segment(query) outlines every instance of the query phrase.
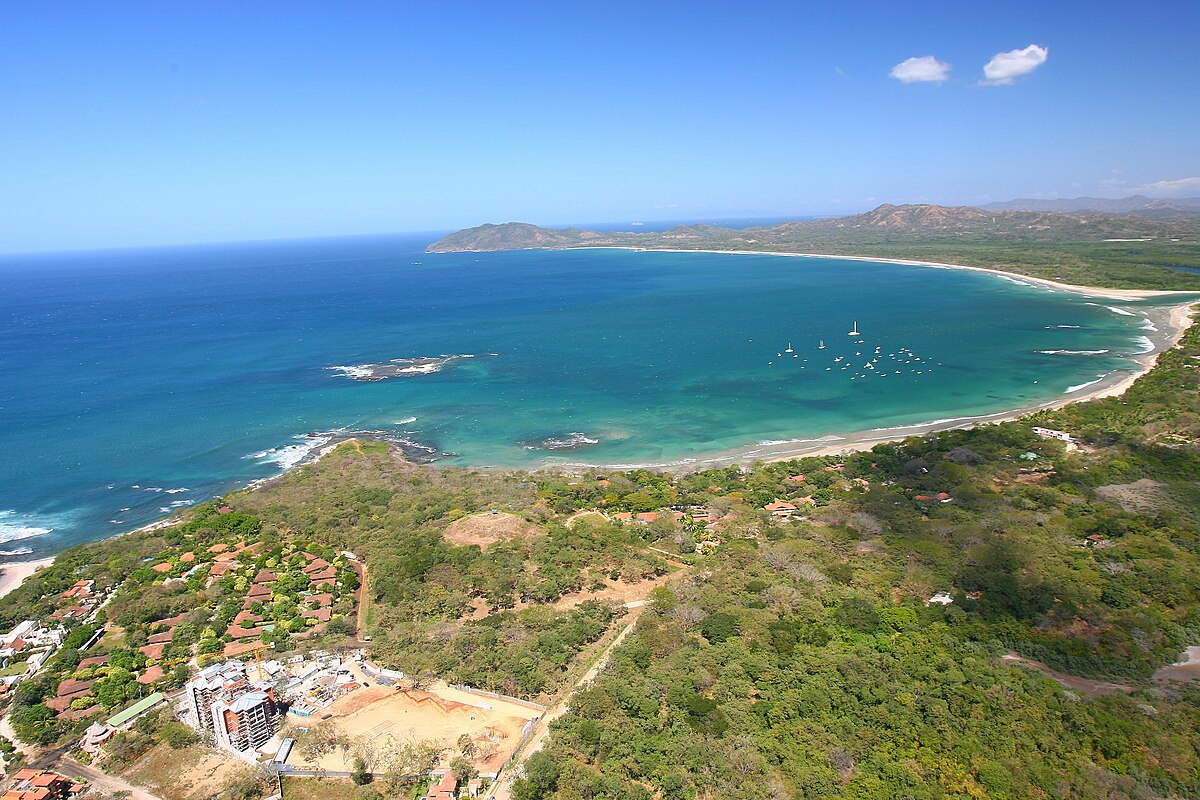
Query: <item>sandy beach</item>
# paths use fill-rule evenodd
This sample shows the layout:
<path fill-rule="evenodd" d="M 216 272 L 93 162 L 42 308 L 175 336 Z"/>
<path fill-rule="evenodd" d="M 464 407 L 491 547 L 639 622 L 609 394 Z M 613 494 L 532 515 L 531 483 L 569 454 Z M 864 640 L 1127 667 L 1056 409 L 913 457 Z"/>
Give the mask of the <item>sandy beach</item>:
<path fill-rule="evenodd" d="M 0 566 L 0 598 L 18 588 L 24 579 L 53 563 L 54 557 L 30 561 L 5 563 Z"/>

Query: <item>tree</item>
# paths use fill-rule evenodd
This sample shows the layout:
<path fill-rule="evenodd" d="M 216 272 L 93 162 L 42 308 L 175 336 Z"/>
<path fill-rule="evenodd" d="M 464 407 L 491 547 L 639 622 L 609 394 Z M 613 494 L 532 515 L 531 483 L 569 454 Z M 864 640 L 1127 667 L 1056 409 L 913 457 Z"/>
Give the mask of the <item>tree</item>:
<path fill-rule="evenodd" d="M 17 708 L 9 716 L 10 723 L 18 739 L 24 743 L 46 745 L 56 740 L 63 730 L 63 726 L 56 718 L 56 713 L 50 708 L 39 702 L 35 704 Z"/>
<path fill-rule="evenodd" d="M 513 787 L 513 800 L 540 800 L 556 790 L 561 771 L 558 762 L 551 756 L 543 751 L 538 751 L 530 756 L 526 761 L 524 767 L 524 777 L 516 782 Z"/>
<path fill-rule="evenodd" d="M 737 634 L 737 619 L 732 615 L 722 612 L 715 612 L 708 615 L 701 624 L 701 632 L 708 641 L 715 644 L 725 641 Z"/>

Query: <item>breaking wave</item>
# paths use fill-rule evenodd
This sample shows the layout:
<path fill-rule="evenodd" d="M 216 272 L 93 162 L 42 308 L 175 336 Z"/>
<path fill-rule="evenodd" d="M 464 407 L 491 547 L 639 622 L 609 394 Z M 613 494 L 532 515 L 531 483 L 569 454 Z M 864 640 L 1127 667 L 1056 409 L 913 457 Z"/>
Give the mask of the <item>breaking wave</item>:
<path fill-rule="evenodd" d="M 1142 348 L 1133 354 L 1138 355 L 1152 352 L 1155 348 L 1155 344 L 1148 337 L 1140 336 L 1135 338 L 1134 343 Z"/>
<path fill-rule="evenodd" d="M 1091 381 L 1068 387 L 1062 394 L 1070 394 L 1085 388 L 1096 384 L 1102 381 L 1108 375 L 1102 375 Z"/>
<path fill-rule="evenodd" d="M 53 532 L 53 527 L 46 527 L 42 525 L 32 524 L 28 515 L 20 515 L 11 510 L 1 510 L 0 515 L 0 543 L 27 539 L 45 535 Z"/>
<path fill-rule="evenodd" d="M 1099 350 L 1038 350 L 1037 353 L 1051 355 L 1099 355 L 1111 352 L 1109 349 L 1101 349 Z"/>

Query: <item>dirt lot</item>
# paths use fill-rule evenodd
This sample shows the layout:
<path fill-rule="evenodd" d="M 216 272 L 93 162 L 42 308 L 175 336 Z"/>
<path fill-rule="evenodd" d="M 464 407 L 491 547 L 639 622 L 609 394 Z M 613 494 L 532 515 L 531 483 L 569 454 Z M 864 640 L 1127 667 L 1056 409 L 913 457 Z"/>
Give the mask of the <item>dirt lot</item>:
<path fill-rule="evenodd" d="M 1095 492 L 1102 497 L 1119 505 L 1127 512 L 1144 512 L 1156 510 L 1167 501 L 1168 495 L 1164 490 L 1166 485 L 1149 479 L 1143 479 L 1127 484 L 1114 484 L 1098 487 Z"/>
<path fill-rule="evenodd" d="M 460 546 L 478 545 L 482 550 L 497 542 L 516 538 L 526 538 L 538 535 L 542 532 L 537 526 L 517 516 L 502 512 L 484 512 L 458 519 L 449 525 L 442 535 L 450 543 Z"/>
<path fill-rule="evenodd" d="M 446 748 L 445 761 L 457 754 L 457 742 L 464 733 L 470 735 L 482 756 L 475 758 L 476 768 L 482 773 L 494 772 L 508 757 L 518 742 L 525 724 L 540 713 L 535 709 L 507 701 L 474 695 L 439 684 L 428 690 L 402 690 L 379 686 L 364 687 L 335 702 L 324 712 L 348 735 L 382 742 L 389 738 L 399 742 L 408 739 L 436 739 Z M 330 771 L 346 771 L 353 767 L 340 750 L 325 756 L 315 764 L 305 763 L 299 753 L 294 750 L 287 763 L 308 768 L 318 767 Z"/>
<path fill-rule="evenodd" d="M 125 777 L 135 784 L 144 786 L 165 800 L 206 800 L 222 790 L 225 782 L 244 763 L 202 747 L 190 747 L 180 750 L 174 750 L 164 744 L 155 747 L 126 773 Z"/>

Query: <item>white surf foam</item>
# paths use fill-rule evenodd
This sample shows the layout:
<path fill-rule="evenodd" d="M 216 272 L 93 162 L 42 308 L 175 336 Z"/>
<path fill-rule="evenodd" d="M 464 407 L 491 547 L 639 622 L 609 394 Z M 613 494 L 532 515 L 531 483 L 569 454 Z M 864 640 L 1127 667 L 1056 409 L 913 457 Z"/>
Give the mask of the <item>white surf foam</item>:
<path fill-rule="evenodd" d="M 1085 388 L 1096 384 L 1102 381 L 1108 375 L 1102 375 L 1091 381 L 1068 387 L 1062 394 L 1070 394 Z"/>
<path fill-rule="evenodd" d="M 1155 344 L 1148 337 L 1140 336 L 1135 338 L 1134 342 L 1143 349 L 1138 350 L 1135 354 L 1143 354 L 1151 352 L 1155 349 Z"/>
<path fill-rule="evenodd" d="M 764 440 L 757 443 L 760 446 L 775 446 L 789 444 L 795 444 L 821 442 L 827 442 L 842 441 L 846 438 L 834 435 L 829 435 L 817 438 L 799 438 L 783 440 Z"/>
<path fill-rule="evenodd" d="M 244 458 L 257 460 L 261 463 L 273 463 L 285 471 L 299 464 L 314 450 L 324 446 L 332 440 L 334 433 L 313 433 L 294 437 L 299 443 L 272 448 L 248 455 Z"/>
<path fill-rule="evenodd" d="M 337 365 L 326 367 L 327 370 L 336 372 L 342 377 L 360 381 L 379 381 L 391 378 L 413 377 L 437 373 L 458 360 L 476 358 L 476 354 L 445 354 L 437 356 L 392 359 L 384 362 L 350 365 Z M 492 356 L 497 354 L 486 354 Z"/>
<path fill-rule="evenodd" d="M 1118 307 L 1110 306 L 1104 306 L 1109 310 L 1117 314 L 1127 316 L 1137 316 L 1138 314 L 1134 312 L 1124 309 Z"/>
<path fill-rule="evenodd" d="M 1140 325 L 1141 329 L 1148 331 L 1158 331 L 1158 329 L 1151 320 L 1147 318 L 1143 320 Z"/>
<path fill-rule="evenodd" d="M 1109 349 L 1102 349 L 1098 350 L 1041 350 L 1035 351 L 1041 354 L 1054 355 L 1097 355 L 1109 353 Z"/>
<path fill-rule="evenodd" d="M 417 417 L 413 416 L 396 421 L 396 422 L 392 424 L 400 425 L 405 425 L 410 424 L 417 421 Z"/>
<path fill-rule="evenodd" d="M 10 550 L 0 550 L 0 556 L 6 557 L 27 555 L 33 552 L 32 548 L 24 547 L 20 547 Z"/>
<path fill-rule="evenodd" d="M 16 541 L 41 536 L 52 532 L 54 528 L 31 524 L 28 515 L 19 515 L 13 510 L 2 510 L 0 514 L 0 542 Z"/>

